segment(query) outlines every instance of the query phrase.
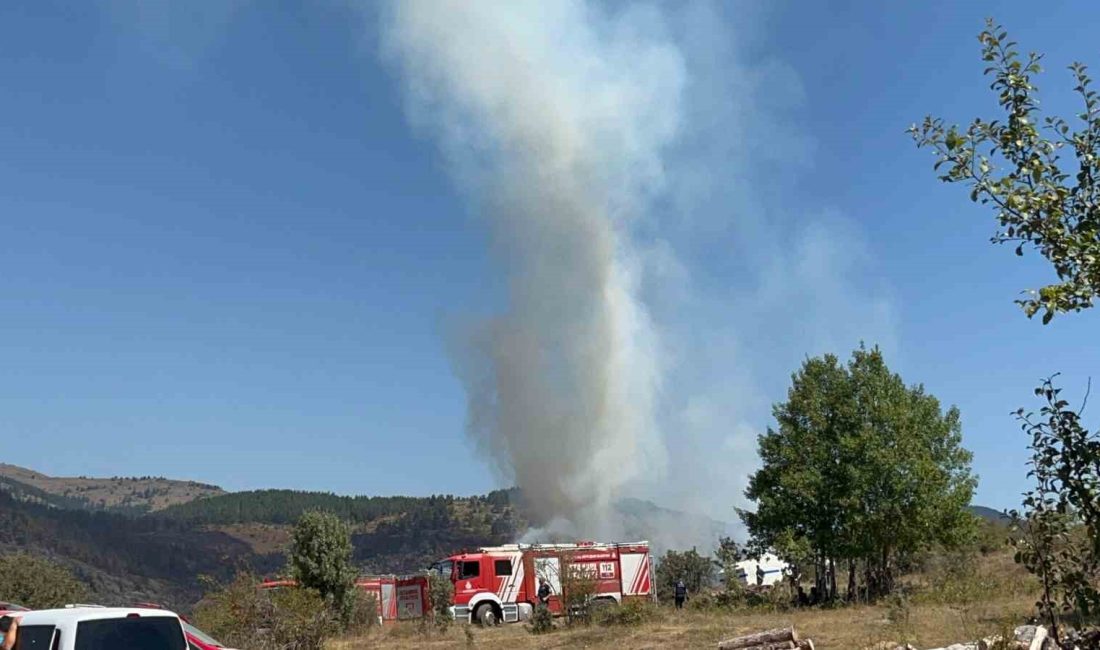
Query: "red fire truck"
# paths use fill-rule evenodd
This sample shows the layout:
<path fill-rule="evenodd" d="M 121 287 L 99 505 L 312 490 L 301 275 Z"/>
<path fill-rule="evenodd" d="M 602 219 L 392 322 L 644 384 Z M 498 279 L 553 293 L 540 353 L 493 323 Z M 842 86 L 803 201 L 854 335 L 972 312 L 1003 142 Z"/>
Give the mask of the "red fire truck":
<path fill-rule="evenodd" d="M 428 581 L 426 575 L 386 576 L 360 576 L 355 583 L 358 588 L 367 593 L 373 595 L 378 606 L 378 613 L 380 622 L 387 623 L 392 621 L 413 619 L 422 617 L 428 609 Z M 261 584 L 261 588 L 272 589 L 297 586 L 294 580 L 266 580 Z"/>
<path fill-rule="evenodd" d="M 526 620 L 532 616 L 540 580 L 547 580 L 551 590 L 548 606 L 552 613 L 561 614 L 561 570 L 564 559 L 597 580 L 595 598 L 599 601 L 620 603 L 626 600 L 652 597 L 652 570 L 649 543 L 644 541 L 631 543 L 516 544 L 481 548 L 471 552 L 456 554 L 433 565 L 432 569 L 451 579 L 454 584 L 453 614 L 457 620 L 488 625 Z"/>

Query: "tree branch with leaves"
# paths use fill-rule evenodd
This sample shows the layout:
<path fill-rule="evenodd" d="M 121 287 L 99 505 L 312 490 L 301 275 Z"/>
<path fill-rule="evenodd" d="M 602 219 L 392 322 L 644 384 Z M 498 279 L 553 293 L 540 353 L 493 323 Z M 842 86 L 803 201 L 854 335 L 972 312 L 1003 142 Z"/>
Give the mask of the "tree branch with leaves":
<path fill-rule="evenodd" d="M 1003 120 L 976 119 L 964 129 L 931 115 L 908 129 L 918 146 L 931 148 L 937 156 L 935 167 L 941 181 L 969 185 L 971 200 L 994 208 L 999 226 L 991 242 L 1016 244 L 1016 255 L 1023 255 L 1026 248 L 1033 248 L 1049 261 L 1059 281 L 1026 293 L 1026 297 L 1016 301 L 1030 318 L 1041 311 L 1044 325 L 1057 314 L 1091 308 L 1100 292 L 1100 101 L 1083 63 L 1068 66 L 1076 83 L 1074 90 L 1080 97 L 1083 111 L 1077 115 L 1077 129 L 1061 117 L 1042 117 L 1033 80 L 1041 71 L 1042 55 L 1032 52 L 1024 58 L 1006 32 L 991 20 L 979 36 L 983 60 L 991 64 L 984 71 L 1005 115 Z"/>

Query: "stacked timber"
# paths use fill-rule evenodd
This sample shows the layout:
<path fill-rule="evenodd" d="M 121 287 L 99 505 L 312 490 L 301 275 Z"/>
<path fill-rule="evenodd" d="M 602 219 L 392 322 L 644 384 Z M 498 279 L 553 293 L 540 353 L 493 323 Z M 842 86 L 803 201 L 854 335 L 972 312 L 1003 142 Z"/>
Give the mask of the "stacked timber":
<path fill-rule="evenodd" d="M 779 628 L 753 634 L 730 638 L 719 642 L 718 650 L 814 650 L 814 645 L 811 639 L 799 639 L 796 629 L 791 628 Z"/>

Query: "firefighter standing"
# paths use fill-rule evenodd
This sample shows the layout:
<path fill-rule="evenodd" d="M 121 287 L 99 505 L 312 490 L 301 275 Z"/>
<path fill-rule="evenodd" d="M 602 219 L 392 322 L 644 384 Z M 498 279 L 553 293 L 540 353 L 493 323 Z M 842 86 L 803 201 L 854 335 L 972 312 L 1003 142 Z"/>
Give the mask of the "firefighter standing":
<path fill-rule="evenodd" d="M 676 583 L 674 594 L 675 607 L 678 609 L 682 609 L 687 593 L 687 587 L 682 579 Z"/>
<path fill-rule="evenodd" d="M 760 564 L 758 562 L 756 569 L 756 580 L 757 586 L 762 586 L 763 584 L 765 573 Z"/>
<path fill-rule="evenodd" d="M 540 585 L 537 594 L 539 602 L 544 606 L 548 606 L 548 602 L 552 591 L 550 586 L 545 579 L 540 579 Z"/>

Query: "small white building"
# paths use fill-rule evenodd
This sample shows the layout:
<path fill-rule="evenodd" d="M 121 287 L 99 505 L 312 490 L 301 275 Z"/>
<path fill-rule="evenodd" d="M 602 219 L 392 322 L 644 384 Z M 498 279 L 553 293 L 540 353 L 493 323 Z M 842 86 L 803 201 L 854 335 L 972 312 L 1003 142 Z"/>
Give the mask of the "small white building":
<path fill-rule="evenodd" d="M 782 582 L 788 564 L 771 553 L 766 553 L 757 560 L 750 559 L 737 563 L 738 576 L 745 585 L 757 585 L 757 567 L 761 568 L 763 572 L 762 584 L 768 586 Z"/>

